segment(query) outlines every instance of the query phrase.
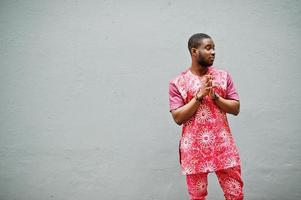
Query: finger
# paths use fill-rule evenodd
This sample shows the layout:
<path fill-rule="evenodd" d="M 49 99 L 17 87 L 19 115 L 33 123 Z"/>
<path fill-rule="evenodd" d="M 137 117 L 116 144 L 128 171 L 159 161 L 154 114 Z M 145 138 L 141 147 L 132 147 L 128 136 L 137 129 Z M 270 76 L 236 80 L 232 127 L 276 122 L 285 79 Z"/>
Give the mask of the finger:
<path fill-rule="evenodd" d="M 208 79 L 206 80 L 211 79 L 212 79 L 212 75 L 209 74 L 207 75 L 204 76 Z"/>
<path fill-rule="evenodd" d="M 212 86 L 212 80 L 209 80 L 207 83 L 208 86 Z"/>
<path fill-rule="evenodd" d="M 212 83 L 208 82 L 205 84 L 205 88 L 209 88 L 212 87 Z"/>

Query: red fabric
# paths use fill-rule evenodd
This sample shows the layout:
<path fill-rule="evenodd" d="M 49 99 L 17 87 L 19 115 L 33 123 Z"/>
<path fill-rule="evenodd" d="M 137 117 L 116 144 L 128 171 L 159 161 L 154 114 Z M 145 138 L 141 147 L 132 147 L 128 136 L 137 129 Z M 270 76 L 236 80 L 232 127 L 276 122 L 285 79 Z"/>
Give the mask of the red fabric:
<path fill-rule="evenodd" d="M 183 125 L 181 138 L 179 147 L 180 161 L 183 174 L 194 174 L 207 172 L 211 172 L 236 166 L 240 165 L 240 160 L 238 150 L 234 142 L 228 123 L 226 113 L 217 106 L 213 100 L 207 96 L 206 96 L 195 114 Z M 181 98 L 184 104 L 187 104 L 196 94 L 201 84 L 204 84 L 201 78 L 195 75 L 188 69 L 172 80 L 171 84 L 175 86 L 178 94 L 177 99 Z M 211 66 L 207 71 L 214 76 L 213 84 L 218 86 L 213 90 L 224 98 L 229 98 L 238 99 L 238 95 L 235 89 L 228 73 L 222 70 L 219 70 Z M 175 108 L 181 104 L 180 101 L 171 100 L 171 109 Z M 170 97 L 171 99 L 175 99 L 174 97 Z M 229 89 L 229 84 L 232 87 Z"/>
<path fill-rule="evenodd" d="M 243 200 L 244 195 L 243 192 L 243 182 L 241 176 L 241 171 L 240 166 L 236 166 L 236 167 L 215 171 L 222 189 L 226 200 Z M 205 200 L 208 193 L 207 190 L 208 183 L 207 176 L 208 178 L 208 173 L 201 173 L 197 174 L 192 174 L 186 175 L 187 188 L 188 188 L 189 195 L 191 200 Z"/>

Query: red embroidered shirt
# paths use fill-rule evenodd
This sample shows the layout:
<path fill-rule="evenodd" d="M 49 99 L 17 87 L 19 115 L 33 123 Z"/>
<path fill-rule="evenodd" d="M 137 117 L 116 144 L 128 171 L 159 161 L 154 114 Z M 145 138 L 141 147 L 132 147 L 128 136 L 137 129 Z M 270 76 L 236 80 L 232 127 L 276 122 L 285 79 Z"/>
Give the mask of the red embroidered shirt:
<path fill-rule="evenodd" d="M 180 162 L 183 174 L 192 174 L 206 172 L 211 172 L 240 165 L 240 159 L 238 149 L 234 142 L 225 112 L 218 107 L 210 97 L 206 96 L 200 105 L 197 111 L 187 122 L 183 124 L 179 148 Z M 195 75 L 188 69 L 170 81 L 169 86 L 169 96 L 170 110 L 176 109 L 188 103 L 193 98 L 194 98 L 201 84 L 203 84 L 201 77 Z M 207 74 L 208 72 L 214 76 L 213 84 L 218 86 L 213 90 L 223 98 L 230 99 L 239 100 L 239 98 L 230 75 L 225 71 L 217 69 L 212 66 L 208 68 Z"/>

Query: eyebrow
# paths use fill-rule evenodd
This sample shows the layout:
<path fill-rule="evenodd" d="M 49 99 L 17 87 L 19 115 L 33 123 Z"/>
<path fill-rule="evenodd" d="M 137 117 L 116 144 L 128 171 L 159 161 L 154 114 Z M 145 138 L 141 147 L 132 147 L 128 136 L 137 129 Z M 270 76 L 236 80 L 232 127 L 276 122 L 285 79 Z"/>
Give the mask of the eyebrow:
<path fill-rule="evenodd" d="M 207 44 L 205 47 L 205 48 L 209 46 L 215 47 L 215 45 L 213 44 Z"/>

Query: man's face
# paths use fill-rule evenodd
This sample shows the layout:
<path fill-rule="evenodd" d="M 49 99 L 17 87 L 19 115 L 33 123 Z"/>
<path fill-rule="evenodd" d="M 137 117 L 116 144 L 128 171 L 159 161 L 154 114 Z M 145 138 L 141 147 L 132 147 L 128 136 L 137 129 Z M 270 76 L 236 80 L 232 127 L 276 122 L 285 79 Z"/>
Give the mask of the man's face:
<path fill-rule="evenodd" d="M 215 58 L 215 46 L 213 40 L 210 38 L 204 38 L 206 39 L 202 39 L 200 46 L 196 49 L 195 53 L 197 61 L 202 67 L 207 67 L 212 66 L 213 63 Z"/>

